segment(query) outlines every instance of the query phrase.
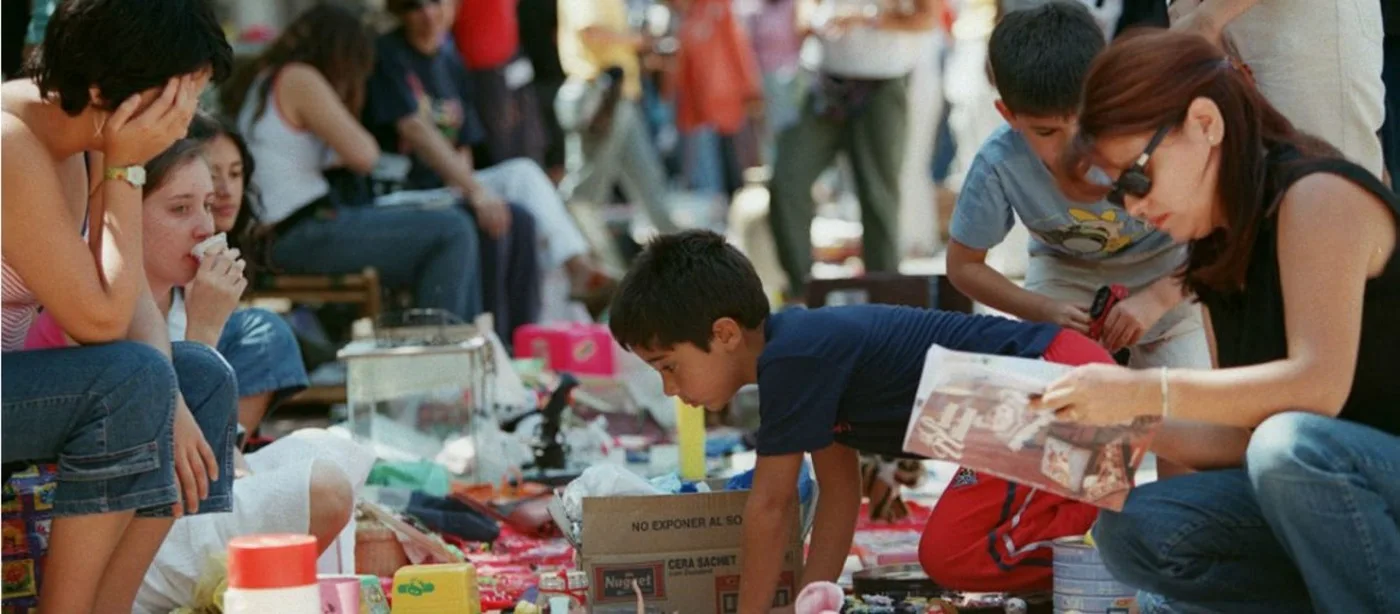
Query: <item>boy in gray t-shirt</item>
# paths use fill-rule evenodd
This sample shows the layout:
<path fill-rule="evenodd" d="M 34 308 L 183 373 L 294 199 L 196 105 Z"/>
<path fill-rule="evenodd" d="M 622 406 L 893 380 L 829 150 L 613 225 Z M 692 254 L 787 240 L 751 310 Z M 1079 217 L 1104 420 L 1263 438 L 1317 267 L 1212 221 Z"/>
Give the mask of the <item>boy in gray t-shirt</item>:
<path fill-rule="evenodd" d="M 1072 201 L 1061 192 L 1052 170 L 1073 135 L 1082 82 L 1095 55 L 1105 46 L 1103 34 L 1088 11 L 1076 3 L 1056 2 L 1008 14 L 995 28 L 989 43 L 989 60 L 1000 97 L 995 106 L 1010 125 L 997 130 L 982 146 L 968 172 L 951 223 L 948 269 L 950 280 L 966 295 L 995 309 L 1028 320 L 1049 322 L 1088 333 L 1090 305 L 1098 288 L 1113 283 L 1125 285 L 1131 294 L 1108 313 L 1100 341 L 1111 353 L 1130 347 L 1132 367 L 1211 367 L 1209 348 L 1199 307 L 1185 298 L 1174 273 L 1185 261 L 1186 249 L 1120 208 L 1105 201 L 1089 204 Z M 1014 224 L 1013 212 L 1031 232 L 1031 259 L 1023 289 L 986 264 L 986 251 L 1000 243 Z"/>

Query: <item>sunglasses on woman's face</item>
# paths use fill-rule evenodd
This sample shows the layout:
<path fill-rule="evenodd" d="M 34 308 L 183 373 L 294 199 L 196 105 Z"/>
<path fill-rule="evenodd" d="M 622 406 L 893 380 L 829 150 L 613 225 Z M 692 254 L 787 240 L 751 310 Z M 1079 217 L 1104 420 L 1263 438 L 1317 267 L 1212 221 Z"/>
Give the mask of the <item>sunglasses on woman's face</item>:
<path fill-rule="evenodd" d="M 1151 191 L 1153 183 L 1151 178 L 1145 172 L 1145 167 L 1153 153 L 1170 129 L 1169 125 L 1158 129 L 1132 166 L 1122 173 L 1118 179 L 1112 184 L 1112 188 L 1106 199 L 1111 203 L 1122 207 L 1127 196 L 1138 198 L 1143 198 Z"/>

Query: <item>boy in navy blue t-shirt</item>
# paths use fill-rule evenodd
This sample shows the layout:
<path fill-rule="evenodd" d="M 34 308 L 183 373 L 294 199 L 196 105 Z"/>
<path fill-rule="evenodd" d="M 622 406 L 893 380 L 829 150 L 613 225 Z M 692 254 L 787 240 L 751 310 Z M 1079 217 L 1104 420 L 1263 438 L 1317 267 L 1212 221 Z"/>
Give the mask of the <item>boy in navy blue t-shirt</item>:
<path fill-rule="evenodd" d="M 838 307 L 772 313 L 752 264 L 720 236 L 709 231 L 689 231 L 659 237 L 647 246 L 623 281 L 612 307 L 610 328 L 620 344 L 648 362 L 661 374 L 667 394 L 714 412 L 726 406 L 742 385 L 759 384 L 760 410 L 754 488 L 745 510 L 740 612 L 767 612 L 777 585 L 803 455 L 810 452 L 821 489 L 809 554 L 800 587 L 815 581 L 836 581 L 849 552 L 861 498 L 858 452 L 903 456 L 902 443 L 928 348 L 935 344 L 956 350 L 1046 359 L 1073 364 L 1112 361 L 1104 349 L 1085 337 L 1050 324 L 1020 322 L 1003 318 L 881 305 Z M 1050 581 L 1048 539 L 1086 532 L 1096 515 L 1093 507 L 964 470 L 936 507 L 920 548 L 921 561 L 932 578 L 945 587 L 976 591 L 1049 589 Z"/>

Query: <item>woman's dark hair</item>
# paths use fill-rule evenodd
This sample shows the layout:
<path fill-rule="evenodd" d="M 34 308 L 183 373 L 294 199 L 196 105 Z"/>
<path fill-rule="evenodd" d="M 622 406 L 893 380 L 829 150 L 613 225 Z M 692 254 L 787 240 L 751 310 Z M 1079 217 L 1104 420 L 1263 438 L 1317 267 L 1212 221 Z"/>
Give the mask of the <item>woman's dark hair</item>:
<path fill-rule="evenodd" d="M 90 88 L 97 87 L 100 108 L 111 110 L 134 94 L 166 84 L 171 78 L 209 68 L 213 83 L 221 82 L 231 73 L 233 52 L 208 0 L 62 0 L 54 10 L 40 48 L 31 54 L 26 71 L 34 78 L 42 95 L 53 96 L 67 115 L 76 116 L 91 103 Z"/>
<path fill-rule="evenodd" d="M 201 112 L 195 115 L 189 127 L 187 138 L 197 141 L 202 145 L 207 145 L 220 137 L 227 137 L 236 147 L 240 155 L 243 171 L 242 181 L 244 185 L 239 210 L 232 227 L 227 236 L 228 244 L 247 253 L 253 245 L 253 235 L 260 222 L 261 210 L 253 178 L 256 164 L 244 138 L 238 133 L 228 120 Z M 255 254 L 249 254 L 250 259 Z"/>
<path fill-rule="evenodd" d="M 330 83 L 352 114 L 358 116 L 364 104 L 366 84 L 374 68 L 374 41 L 370 31 L 355 11 L 336 4 L 320 4 L 305 11 L 253 62 L 239 70 L 222 91 L 221 104 L 225 115 L 236 118 L 247 100 L 249 91 L 260 75 L 268 75 L 257 86 L 254 119 L 261 117 L 266 110 L 274 76 L 283 66 L 294 62 L 307 64 L 318 70 Z"/>
<path fill-rule="evenodd" d="M 1273 203 L 1265 201 L 1268 153 L 1282 146 L 1293 146 L 1306 155 L 1336 155 L 1334 148 L 1299 131 L 1258 92 L 1244 68 L 1222 50 L 1198 35 L 1159 30 L 1142 30 L 1115 41 L 1092 65 L 1085 82 L 1077 135 L 1064 161 L 1067 176 L 1082 179 L 1095 161 L 1094 140 L 1109 137 L 1151 133 L 1165 126 L 1184 123 L 1190 103 L 1204 97 L 1219 106 L 1225 130 L 1220 146 L 1217 194 L 1225 224 L 1224 228 L 1191 243 L 1188 260 L 1180 275 L 1194 293 L 1241 289 L 1260 226 Z M 1080 193 L 1107 194 L 1107 187 L 1081 183 L 1073 187 Z"/>
<path fill-rule="evenodd" d="M 195 161 L 204 162 L 203 142 L 194 139 L 186 138 L 178 140 L 168 148 L 146 163 L 146 184 L 143 189 L 147 195 L 161 188 L 174 172 Z"/>

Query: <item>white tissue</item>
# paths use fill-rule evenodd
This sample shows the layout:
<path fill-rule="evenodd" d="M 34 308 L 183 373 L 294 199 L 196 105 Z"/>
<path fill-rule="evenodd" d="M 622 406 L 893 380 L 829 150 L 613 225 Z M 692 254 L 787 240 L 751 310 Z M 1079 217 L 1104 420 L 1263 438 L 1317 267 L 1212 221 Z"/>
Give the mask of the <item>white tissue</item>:
<path fill-rule="evenodd" d="M 194 246 L 191 250 L 191 254 L 198 259 L 202 261 L 207 253 L 216 247 L 227 247 L 227 239 L 225 233 L 218 233 L 207 238 Z"/>

